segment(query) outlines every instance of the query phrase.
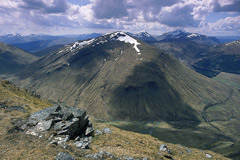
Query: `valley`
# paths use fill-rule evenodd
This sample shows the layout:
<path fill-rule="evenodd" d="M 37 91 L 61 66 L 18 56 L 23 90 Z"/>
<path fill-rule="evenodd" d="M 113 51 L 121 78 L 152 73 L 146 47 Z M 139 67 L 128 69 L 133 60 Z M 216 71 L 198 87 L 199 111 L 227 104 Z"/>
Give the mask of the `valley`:
<path fill-rule="evenodd" d="M 27 109 L 31 113 L 46 107 L 53 103 L 59 103 L 77 107 L 86 110 L 97 128 L 101 126 L 106 126 L 119 132 L 111 136 L 119 136 L 130 141 L 126 135 L 137 136 L 142 140 L 146 133 L 150 141 L 150 135 L 158 139 L 162 143 L 166 142 L 176 148 L 177 144 L 202 150 L 210 150 L 232 159 L 239 159 L 239 147 L 240 105 L 239 75 L 232 71 L 211 67 L 205 67 L 205 61 L 211 60 L 212 56 L 225 55 L 238 55 L 238 51 L 226 52 L 231 49 L 231 45 L 207 45 L 201 41 L 174 41 L 172 36 L 171 40 L 161 41 L 155 41 L 146 33 L 129 35 L 120 31 L 103 35 L 99 37 L 76 42 L 57 47 L 48 48 L 39 52 L 39 56 L 35 56 L 26 52 L 14 56 L 20 59 L 10 61 L 4 57 L 2 61 L 10 65 L 2 65 L 5 72 L 1 72 L 1 77 L 13 81 L 16 85 L 26 89 L 36 95 L 40 95 L 42 99 L 47 99 L 43 106 L 35 102 Z M 102 137 L 93 143 L 92 151 L 97 152 L 99 145 L 106 150 L 115 146 L 116 140 L 106 146 L 102 144 L 106 137 Z M 214 76 L 205 76 L 193 70 L 193 65 L 217 72 Z M 138 155 L 135 150 L 130 152 L 136 157 L 150 157 L 150 159 L 156 159 L 155 149 L 149 146 L 149 153 Z M 17 105 L 24 106 L 28 100 L 23 103 L 18 102 L 22 98 L 16 98 L 12 101 L 10 97 L 6 96 L 0 100 L 10 106 L 17 101 Z M 21 64 L 21 56 L 30 57 L 30 62 L 25 62 L 23 66 L 13 70 L 8 67 L 17 62 Z M 13 97 L 19 97 L 17 89 L 11 90 Z M 144 41 L 133 37 L 150 37 Z M 21 133 L 17 133 L 24 137 L 21 143 L 29 140 Z M 44 154 L 53 156 L 56 152 L 44 152 Z M 19 118 L 14 111 L 10 116 Z M 28 114 L 19 114 L 20 118 L 24 117 Z M 118 149 L 109 150 L 117 154 Z M 2 47 L 3 53 L 9 50 Z M 122 150 L 126 150 L 128 146 L 124 145 Z M 71 154 L 77 155 L 74 149 Z M 2 97 L 8 92 L 2 92 Z M 200 156 L 197 150 L 195 156 Z M 135 141 L 130 142 L 134 144 L 138 147 Z M 2 80 L 2 84 L 9 83 Z M 19 53 L 21 50 L 13 49 Z M 9 140 L 1 140 L 7 143 Z M 228 46 L 227 50 L 223 46 Z M 60 151 L 58 147 L 55 151 Z M 180 156 L 176 153 L 176 157 Z"/>

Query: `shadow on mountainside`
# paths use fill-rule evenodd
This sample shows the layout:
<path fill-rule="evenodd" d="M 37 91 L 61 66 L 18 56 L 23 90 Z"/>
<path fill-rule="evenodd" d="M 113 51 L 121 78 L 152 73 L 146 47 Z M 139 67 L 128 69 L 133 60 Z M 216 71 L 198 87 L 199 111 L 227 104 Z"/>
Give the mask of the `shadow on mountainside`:
<path fill-rule="evenodd" d="M 169 121 L 194 121 L 193 125 L 197 125 L 201 122 L 197 117 L 197 113 L 187 104 L 183 101 L 179 93 L 170 85 L 163 72 L 161 66 L 154 62 L 145 62 L 140 65 L 135 67 L 133 74 L 126 78 L 126 81 L 116 88 L 113 92 L 112 97 L 110 101 L 111 106 L 109 113 L 113 118 L 123 120 L 129 120 L 152 121 L 158 121 L 162 120 Z"/>

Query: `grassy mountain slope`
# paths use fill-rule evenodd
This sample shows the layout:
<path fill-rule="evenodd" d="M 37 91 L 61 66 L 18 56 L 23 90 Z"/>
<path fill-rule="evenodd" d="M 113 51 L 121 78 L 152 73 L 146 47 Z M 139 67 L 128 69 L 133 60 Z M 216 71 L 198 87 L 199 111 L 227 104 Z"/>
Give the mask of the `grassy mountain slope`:
<path fill-rule="evenodd" d="M 212 104 L 219 103 L 224 100 L 229 96 L 231 89 L 227 86 L 220 84 L 213 80 L 204 77 L 196 73 L 187 67 L 181 64 L 174 58 L 161 52 L 147 44 L 141 41 L 139 47 L 141 54 L 137 53 L 131 44 L 126 43 L 114 40 L 109 40 L 112 34 L 96 39 L 94 42 L 79 49 L 71 50 L 72 46 L 65 46 L 62 50 L 42 58 L 38 61 L 30 66 L 27 70 L 20 75 L 22 86 L 26 86 L 34 90 L 45 98 L 64 102 L 84 108 L 92 115 L 102 119 L 127 120 L 182 120 L 203 121 L 201 113 L 205 106 Z M 232 103 L 238 104 L 238 100 L 234 99 Z M 236 107 L 229 106 L 231 109 Z M 107 41 L 106 43 L 101 43 Z"/>
<path fill-rule="evenodd" d="M 37 59 L 36 57 L 15 47 L 8 45 L 4 43 L 0 43 L 0 68 L 1 72 L 0 74 L 8 74 L 13 73 L 18 71 L 24 67 Z"/>
<path fill-rule="evenodd" d="M 64 149 L 60 146 L 49 144 L 49 141 L 44 137 L 36 137 L 31 135 L 27 135 L 17 129 L 17 128 L 13 126 L 21 120 L 26 118 L 31 113 L 40 110 L 49 106 L 50 104 L 35 97 L 30 94 L 23 89 L 18 88 L 10 82 L 1 80 L 0 83 L 0 98 L 1 102 L 6 102 L 6 105 L 16 105 L 24 107 L 29 113 L 25 113 L 20 111 L 11 111 L 0 108 L 0 153 L 1 159 L 11 160 L 28 159 L 36 159 L 40 160 L 49 159 L 54 159 L 59 152 L 66 152 L 71 154 L 77 159 L 88 160 L 84 155 L 96 153 L 102 151 L 108 151 L 116 157 L 120 157 L 124 155 L 136 158 L 141 158 L 146 157 L 151 160 L 158 159 L 168 159 L 167 155 L 175 159 L 206 159 L 206 154 L 210 154 L 213 159 L 218 159 L 225 160 L 226 158 L 220 155 L 210 151 L 196 149 L 164 142 L 150 136 L 121 130 L 107 123 L 105 123 L 92 119 L 95 129 L 101 130 L 106 127 L 110 128 L 113 131 L 109 134 L 106 134 L 95 136 L 89 150 L 82 150 L 73 146 L 69 146 L 68 148 Z M 162 152 L 159 155 L 159 146 L 164 143 L 170 149 L 172 153 Z"/>
<path fill-rule="evenodd" d="M 231 73 L 240 74 L 240 41 L 233 41 L 235 42 L 231 42 L 224 44 L 211 47 L 209 51 L 206 52 L 203 58 L 198 60 L 194 65 L 195 66 L 219 71 Z"/>
<path fill-rule="evenodd" d="M 126 43 L 120 40 L 127 37 L 126 33 L 118 32 L 94 39 L 78 42 L 68 45 L 56 52 L 41 58 L 37 61 L 29 66 L 23 73 L 18 74 L 19 78 L 16 82 L 33 90 L 45 98 L 70 104 L 86 109 L 89 114 L 99 119 L 113 120 L 164 121 L 173 128 L 166 128 L 157 127 L 155 134 L 164 133 L 163 137 L 155 136 L 171 143 L 183 143 L 189 146 L 198 145 L 202 150 L 208 146 L 213 146 L 222 147 L 227 144 L 235 144 L 239 138 L 240 112 L 239 113 L 240 94 L 238 88 L 233 88 L 201 75 L 188 68 L 173 57 L 141 41 L 137 40 L 141 44 L 137 45 L 139 52 L 134 48 L 134 44 Z M 215 147 L 207 147 L 213 150 Z"/>

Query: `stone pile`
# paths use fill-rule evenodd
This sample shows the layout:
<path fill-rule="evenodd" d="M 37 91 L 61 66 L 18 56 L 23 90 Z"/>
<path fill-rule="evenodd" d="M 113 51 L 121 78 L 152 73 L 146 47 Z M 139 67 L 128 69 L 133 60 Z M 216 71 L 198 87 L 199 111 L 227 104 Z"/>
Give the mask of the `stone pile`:
<path fill-rule="evenodd" d="M 49 135 L 50 132 L 52 134 L 49 138 L 51 144 L 59 144 L 65 147 L 65 143 L 71 140 L 75 140 L 74 146 L 75 145 L 80 148 L 87 148 L 94 134 L 94 130 L 92 124 L 89 120 L 85 110 L 73 107 L 55 105 L 53 106 L 34 113 L 30 115 L 28 119 L 21 128 L 26 131 L 25 133 L 41 137 L 44 135 Z"/>

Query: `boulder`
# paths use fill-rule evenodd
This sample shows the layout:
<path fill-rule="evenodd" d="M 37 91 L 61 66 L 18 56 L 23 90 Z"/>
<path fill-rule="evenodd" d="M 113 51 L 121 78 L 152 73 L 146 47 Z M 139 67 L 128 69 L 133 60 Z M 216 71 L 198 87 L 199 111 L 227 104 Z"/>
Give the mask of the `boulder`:
<path fill-rule="evenodd" d="M 68 137 L 67 139 L 72 139 L 70 140 L 78 139 L 77 137 L 82 138 L 87 137 L 87 140 L 89 136 L 90 137 L 94 136 L 94 130 L 92 124 L 89 120 L 87 114 L 86 116 L 86 111 L 83 110 L 75 107 L 61 106 L 55 105 L 53 106 L 34 113 L 30 115 L 30 116 L 24 125 L 23 124 L 21 128 L 25 130 L 27 134 L 30 134 L 38 136 L 47 135 L 46 133 L 49 131 L 53 131 L 53 132 L 57 138 L 56 138 L 51 142 L 49 143 L 54 144 L 65 143 L 66 141 L 59 138 L 59 136 Z M 85 141 L 81 148 L 88 148 L 85 146 L 89 146 L 89 142 L 88 141 L 86 145 Z M 80 142 L 75 146 L 80 146 Z"/>
<path fill-rule="evenodd" d="M 75 158 L 69 154 L 67 153 L 65 153 L 61 152 L 57 154 L 56 159 L 57 160 L 75 160 Z"/>
<path fill-rule="evenodd" d="M 109 128 L 104 128 L 103 131 L 104 134 L 108 134 L 112 132 Z"/>
<path fill-rule="evenodd" d="M 206 154 L 206 158 L 211 159 L 212 157 L 210 154 Z"/>
<path fill-rule="evenodd" d="M 171 152 L 166 145 L 162 144 L 161 146 L 160 144 L 159 150 L 165 152 L 166 150 L 169 154 L 173 154 Z"/>

